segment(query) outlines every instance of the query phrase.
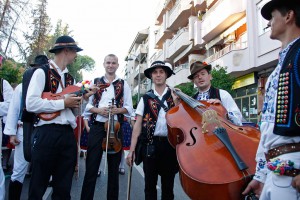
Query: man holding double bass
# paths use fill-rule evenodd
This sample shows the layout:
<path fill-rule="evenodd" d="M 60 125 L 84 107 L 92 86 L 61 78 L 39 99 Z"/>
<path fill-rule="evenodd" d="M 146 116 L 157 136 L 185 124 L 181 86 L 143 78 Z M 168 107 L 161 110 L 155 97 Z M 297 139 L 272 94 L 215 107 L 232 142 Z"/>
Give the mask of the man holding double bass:
<path fill-rule="evenodd" d="M 74 109 L 78 109 L 82 100 L 82 96 L 77 96 L 74 94 L 70 94 L 63 99 L 52 100 L 44 99 L 42 97 L 43 92 L 59 93 L 69 86 L 74 85 L 74 79 L 68 72 L 67 65 L 73 63 L 77 55 L 77 52 L 82 51 L 77 45 L 72 37 L 66 36 L 62 36 L 57 39 L 53 48 L 48 51 L 54 54 L 54 59 L 49 61 L 49 65 L 45 65 L 40 68 L 36 69 L 31 78 L 28 88 L 26 100 L 26 111 L 38 114 L 45 113 L 52 113 L 59 112 L 58 116 L 52 119 L 47 119 L 47 117 L 37 118 L 36 123 L 36 127 L 33 132 L 34 138 L 32 154 L 32 173 L 29 188 L 29 194 L 28 199 L 33 200 L 41 200 L 47 188 L 49 179 L 52 174 L 53 188 L 52 199 L 71 199 L 70 193 L 77 157 L 77 146 L 75 136 L 73 130 L 76 126 L 75 116 L 73 113 Z M 95 89 L 83 94 L 83 98 L 87 100 L 94 92 L 96 88 L 90 87 Z"/>
<path fill-rule="evenodd" d="M 211 85 L 212 76 L 211 74 L 212 66 L 207 64 L 207 63 L 199 61 L 195 61 L 197 62 L 192 63 L 190 67 L 190 71 L 191 75 L 190 74 L 187 78 L 193 81 L 193 82 L 196 86 L 198 90 L 196 94 L 192 97 L 195 99 L 199 101 L 200 100 L 204 100 L 212 104 L 222 104 L 227 111 L 228 112 L 228 116 L 230 121 L 237 125 L 242 125 L 242 115 L 234 100 L 231 96 L 227 91 L 221 89 L 215 88 Z"/>
<path fill-rule="evenodd" d="M 131 91 L 127 82 L 117 76 L 116 72 L 119 66 L 117 56 L 113 54 L 110 54 L 105 57 L 103 65 L 105 69 L 105 75 L 99 78 L 94 79 L 94 83 L 96 85 L 109 83 L 110 85 L 104 90 L 100 90 L 91 97 L 85 111 L 92 113 L 91 118 L 92 123 L 88 138 L 86 164 L 86 169 L 81 194 L 81 200 L 92 200 L 94 196 L 94 192 L 97 178 L 97 174 L 100 164 L 102 158 L 103 150 L 108 150 L 106 160 L 108 163 L 108 174 L 107 197 L 108 200 L 117 200 L 119 193 L 119 166 L 122 154 L 122 129 L 117 127 L 112 127 L 110 122 L 114 121 L 114 124 L 122 124 L 124 118 L 124 114 L 131 115 L 132 109 L 132 104 Z M 111 131 L 116 131 L 111 135 L 114 135 L 113 144 L 109 142 L 108 149 L 103 149 L 102 145 L 107 135 L 111 133 Z M 118 146 L 121 150 L 116 150 Z"/>

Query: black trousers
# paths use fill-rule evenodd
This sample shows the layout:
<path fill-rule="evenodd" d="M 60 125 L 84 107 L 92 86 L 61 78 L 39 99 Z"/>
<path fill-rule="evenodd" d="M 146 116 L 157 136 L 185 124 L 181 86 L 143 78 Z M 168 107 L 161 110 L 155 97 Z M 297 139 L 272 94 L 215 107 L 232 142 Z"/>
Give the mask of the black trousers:
<path fill-rule="evenodd" d="M 34 128 L 34 140 L 32 156 L 32 173 L 29 188 L 29 200 L 41 200 L 47 188 L 50 176 L 52 175 L 53 187 L 52 200 L 67 200 L 71 199 L 70 192 L 72 184 L 72 179 L 75 168 L 77 156 L 77 146 L 76 141 L 72 127 L 69 125 L 65 125 L 50 124 Z"/>
<path fill-rule="evenodd" d="M 161 198 L 163 200 L 174 200 L 174 194 L 173 190 L 174 184 L 174 180 L 175 176 L 178 171 L 178 164 L 176 156 L 176 152 L 174 148 L 170 145 L 166 138 L 159 140 L 158 137 L 154 137 L 153 143 L 155 147 L 155 152 L 153 157 L 146 157 L 147 147 L 146 143 L 143 147 L 143 168 L 145 176 L 145 200 L 157 200 L 157 191 L 156 187 L 159 174 L 161 177 L 161 187 L 162 191 Z"/>
<path fill-rule="evenodd" d="M 96 182 L 97 180 L 97 173 L 99 168 L 103 153 L 102 144 L 103 139 L 106 135 L 104 128 L 104 123 L 96 122 L 91 127 L 90 132 L 88 138 L 88 142 L 86 162 L 86 170 L 83 183 L 81 194 L 81 200 L 93 200 Z M 114 154 L 108 154 L 107 160 L 108 164 L 108 172 L 107 195 L 107 200 L 117 200 L 119 193 L 119 174 L 118 172 L 121 159 L 122 151 Z M 119 136 L 123 133 L 119 130 Z"/>

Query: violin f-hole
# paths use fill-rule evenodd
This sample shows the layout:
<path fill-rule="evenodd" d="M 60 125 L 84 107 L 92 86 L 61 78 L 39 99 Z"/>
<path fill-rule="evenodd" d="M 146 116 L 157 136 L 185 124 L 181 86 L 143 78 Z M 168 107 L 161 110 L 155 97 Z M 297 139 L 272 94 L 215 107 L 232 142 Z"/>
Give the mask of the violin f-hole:
<path fill-rule="evenodd" d="M 193 127 L 190 131 L 190 135 L 193 141 L 192 145 L 190 142 L 186 143 L 187 146 L 192 146 L 196 144 L 196 139 L 193 133 L 193 130 L 197 130 L 197 127 Z"/>

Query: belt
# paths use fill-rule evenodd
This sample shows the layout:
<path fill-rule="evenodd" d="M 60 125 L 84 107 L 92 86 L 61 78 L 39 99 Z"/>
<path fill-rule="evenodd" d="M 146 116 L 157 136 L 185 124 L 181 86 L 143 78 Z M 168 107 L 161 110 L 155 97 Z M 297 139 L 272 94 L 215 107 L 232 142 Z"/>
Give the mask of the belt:
<path fill-rule="evenodd" d="M 104 125 L 106 123 L 104 122 L 95 121 L 93 124 L 94 125 Z"/>
<path fill-rule="evenodd" d="M 165 136 L 154 136 L 153 139 L 153 141 L 168 141 L 168 138 Z"/>
<path fill-rule="evenodd" d="M 273 148 L 269 150 L 268 151 L 265 155 L 266 155 L 266 159 L 268 160 L 287 153 L 299 152 L 300 150 L 300 143 L 289 143 L 291 144 L 286 144 Z"/>

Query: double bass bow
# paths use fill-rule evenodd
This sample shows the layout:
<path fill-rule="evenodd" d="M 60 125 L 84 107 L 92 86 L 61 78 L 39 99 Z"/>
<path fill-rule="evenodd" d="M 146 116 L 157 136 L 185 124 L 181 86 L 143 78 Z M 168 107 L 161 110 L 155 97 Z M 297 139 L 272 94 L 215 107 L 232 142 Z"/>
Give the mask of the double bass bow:
<path fill-rule="evenodd" d="M 183 189 L 191 199 L 206 200 L 206 199 L 217 200 L 239 200 L 244 198 L 241 193 L 255 172 L 256 165 L 255 158 L 256 152 L 259 142 L 259 130 L 253 127 L 233 125 L 227 118 L 227 111 L 221 104 L 213 105 L 205 101 L 198 101 L 175 89 L 174 91 L 181 99 L 181 103 L 168 111 L 166 117 L 168 128 L 168 139 L 172 146 L 176 148 L 177 157 L 180 168 L 180 178 Z"/>

